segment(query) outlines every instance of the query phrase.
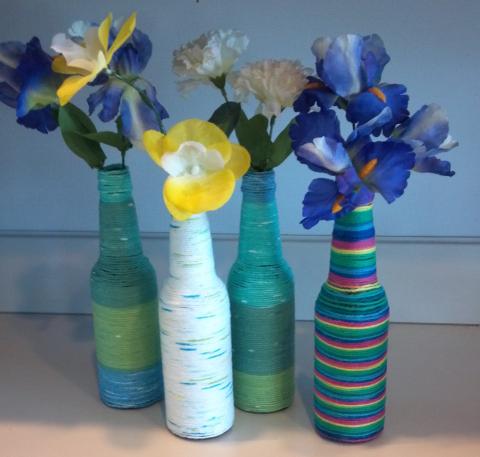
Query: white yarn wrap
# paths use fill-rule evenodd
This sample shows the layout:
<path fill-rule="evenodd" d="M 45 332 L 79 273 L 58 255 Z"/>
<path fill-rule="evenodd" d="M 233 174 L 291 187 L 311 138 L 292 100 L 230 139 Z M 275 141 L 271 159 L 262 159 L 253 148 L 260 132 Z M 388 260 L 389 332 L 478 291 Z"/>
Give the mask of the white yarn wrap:
<path fill-rule="evenodd" d="M 216 274 L 208 219 L 204 213 L 183 221 L 172 221 L 170 227 L 170 274 L 161 291 L 159 309 L 167 426 L 174 434 L 191 439 L 211 438 L 222 434 L 232 427 L 234 418 L 234 406 L 232 381 L 230 304 L 226 287 Z"/>

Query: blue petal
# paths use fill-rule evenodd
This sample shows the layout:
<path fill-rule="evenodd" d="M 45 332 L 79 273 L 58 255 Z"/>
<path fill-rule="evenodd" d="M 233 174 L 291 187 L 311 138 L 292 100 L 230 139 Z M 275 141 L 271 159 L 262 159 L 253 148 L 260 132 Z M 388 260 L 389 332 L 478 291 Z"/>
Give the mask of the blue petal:
<path fill-rule="evenodd" d="M 119 73 L 123 75 L 138 75 L 145 69 L 152 54 L 152 45 L 151 41 L 147 35 L 139 30 L 137 28 L 129 39 L 114 55 L 112 59 L 112 67 Z M 116 35 L 118 33 L 114 30 L 113 39 Z"/>
<path fill-rule="evenodd" d="M 455 176 L 455 171 L 451 170 L 451 166 L 450 162 L 441 160 L 436 157 L 427 157 L 416 162 L 414 170 L 418 172 L 427 172 L 450 177 Z"/>
<path fill-rule="evenodd" d="M 425 146 L 427 150 L 439 147 L 448 136 L 449 128 L 448 120 L 446 114 L 440 106 L 436 104 L 425 105 L 419 110 L 401 126 L 396 130 L 397 136 L 404 141 L 414 140 L 422 142 Z"/>
<path fill-rule="evenodd" d="M 363 179 L 364 182 L 371 191 L 380 193 L 388 203 L 391 203 L 397 198 L 402 195 L 407 185 L 407 181 L 410 175 L 410 171 L 415 164 L 415 156 L 410 145 L 402 142 L 394 141 L 389 140 L 385 142 L 377 142 L 367 143 L 357 155 L 354 160 L 355 167 L 359 176 L 362 176 L 362 169 L 374 159 L 377 161 L 376 166 Z"/>
<path fill-rule="evenodd" d="M 0 63 L 15 69 L 18 65 L 21 58 L 25 51 L 25 46 L 23 43 L 15 41 L 6 42 L 0 43 Z"/>
<path fill-rule="evenodd" d="M 335 216 L 331 211 L 338 194 L 338 190 L 336 182 L 328 179 L 318 178 L 312 181 L 304 198 L 303 203 L 303 209 L 302 213 L 303 217 L 301 223 L 306 229 L 310 229 L 321 220 L 332 220 Z"/>
<path fill-rule="evenodd" d="M 50 131 L 55 130 L 58 125 L 56 116 L 54 110 L 49 106 L 39 109 L 35 109 L 28 112 L 25 116 L 17 118 L 17 122 L 22 125 L 28 128 L 35 129 L 41 132 L 46 134 Z"/>
<path fill-rule="evenodd" d="M 385 66 L 390 60 L 390 58 L 387 53 L 382 39 L 376 34 L 374 34 L 363 37 L 362 60 L 363 83 L 368 87 L 376 85 L 380 82 L 383 70 Z"/>
<path fill-rule="evenodd" d="M 368 120 L 367 122 L 356 127 L 350 135 L 347 140 L 348 143 L 352 143 L 363 137 L 366 137 L 373 133 L 377 129 L 381 129 L 383 125 L 389 122 L 392 118 L 392 114 L 391 110 L 388 106 L 384 106 L 384 108 L 374 117 Z"/>
<path fill-rule="evenodd" d="M 312 107 L 316 105 L 322 109 L 327 110 L 332 107 L 337 100 L 338 96 L 331 91 L 320 79 L 310 76 L 308 78 L 308 83 L 304 91 L 299 96 L 293 105 L 293 109 L 297 112 L 308 113 Z"/>
<path fill-rule="evenodd" d="M 126 84 L 115 80 L 110 80 L 110 81 L 88 97 L 87 102 L 89 106 L 89 111 L 90 115 L 93 113 L 98 105 L 102 103 L 102 109 L 98 115 L 101 121 L 106 122 L 112 121 L 118 114 L 122 95 L 126 87 Z"/>
<path fill-rule="evenodd" d="M 138 91 L 130 87 L 125 89 L 121 104 L 120 113 L 122 124 L 122 133 L 129 138 L 132 143 L 140 147 L 143 145 L 143 134 L 146 130 L 153 129 L 159 130 L 161 127 L 161 120 L 167 118 L 168 114 L 165 109 L 158 101 L 156 97 L 156 90 L 151 84 L 144 80 L 138 82 L 137 87 L 142 90 L 152 106 L 148 106 L 143 100 Z"/>
<path fill-rule="evenodd" d="M 363 40 L 361 36 L 349 34 L 337 37 L 330 46 L 327 51 L 324 58 L 322 72 L 319 76 L 334 92 L 343 97 L 346 97 L 364 90 L 361 65 L 362 56 Z"/>
<path fill-rule="evenodd" d="M 406 93 L 406 86 L 399 84 L 383 84 L 378 87 L 384 94 L 386 98 L 386 103 L 392 111 L 392 117 L 391 121 L 385 124 L 382 129 L 383 133 L 387 137 L 391 135 L 396 125 L 405 121 L 409 115 L 408 107 L 409 97 Z"/>
<path fill-rule="evenodd" d="M 335 112 L 332 110 L 323 110 L 319 112 L 303 113 L 296 116 L 289 130 L 289 134 L 292 141 L 292 146 L 295 151 L 298 148 L 303 144 L 312 142 L 314 138 L 325 137 L 331 138 L 339 142 L 343 140 L 340 133 L 340 124 Z"/>
<path fill-rule="evenodd" d="M 321 172 L 325 172 L 331 174 L 336 174 L 341 172 L 351 165 L 350 158 L 342 143 L 327 137 L 322 137 L 318 138 L 314 138 L 311 143 L 305 143 L 295 150 L 296 155 L 299 161 L 305 164 L 314 171 Z"/>
<path fill-rule="evenodd" d="M 21 58 L 18 66 L 16 70 L 16 78 L 21 82 L 20 91 L 17 103 L 17 117 L 21 118 L 27 115 L 30 110 L 37 110 L 52 104 L 56 104 L 58 100 L 56 92 L 62 81 L 62 77 L 51 70 L 52 58 L 44 52 L 38 39 L 34 37 L 26 44 L 25 53 Z"/>

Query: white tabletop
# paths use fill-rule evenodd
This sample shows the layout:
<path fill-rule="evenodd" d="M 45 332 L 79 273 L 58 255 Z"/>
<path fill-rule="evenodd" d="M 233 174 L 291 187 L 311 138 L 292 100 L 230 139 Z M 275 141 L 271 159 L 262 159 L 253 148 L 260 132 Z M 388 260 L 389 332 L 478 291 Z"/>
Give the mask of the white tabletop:
<path fill-rule="evenodd" d="M 90 316 L 36 315 L 2 314 L 0 318 L 0 456 L 5 457 L 174 457 L 231 457 L 235 456 L 256 457 L 306 457 L 391 456 L 480 457 L 480 327 L 417 325 L 392 325 L 389 351 L 388 397 L 386 430 L 376 441 L 361 445 L 343 445 L 327 442 L 316 434 L 311 424 L 313 344 L 313 325 L 309 322 L 297 323 L 296 355 L 297 371 L 297 389 L 294 405 L 285 411 L 267 415 L 256 415 L 237 411 L 234 428 L 222 437 L 202 442 L 183 440 L 172 435 L 165 429 L 162 404 L 139 410 L 120 411 L 108 408 L 98 401 L 94 369 L 92 325 Z"/>

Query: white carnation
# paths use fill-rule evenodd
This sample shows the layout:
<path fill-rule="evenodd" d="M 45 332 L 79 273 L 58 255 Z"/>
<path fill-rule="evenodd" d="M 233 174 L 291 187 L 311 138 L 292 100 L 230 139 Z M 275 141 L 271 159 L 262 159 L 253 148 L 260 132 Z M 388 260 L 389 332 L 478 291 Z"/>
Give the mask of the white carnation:
<path fill-rule="evenodd" d="M 195 87 L 200 84 L 211 84 L 211 79 L 215 79 L 227 74 L 231 69 L 239 57 L 245 50 L 248 46 L 249 40 L 244 34 L 238 31 L 228 30 L 213 30 L 186 44 L 173 52 L 173 71 L 180 77 L 184 79 L 178 83 L 179 90 L 185 92 Z"/>
<path fill-rule="evenodd" d="M 229 81 L 234 90 L 237 101 L 245 101 L 252 93 L 260 103 L 257 111 L 265 116 L 269 119 L 273 116 L 278 116 L 283 109 L 291 106 L 302 91 L 307 83 L 307 75 L 311 72 L 303 67 L 299 61 L 285 60 L 276 60 L 268 59 L 245 65 L 241 70 L 230 75 Z"/>

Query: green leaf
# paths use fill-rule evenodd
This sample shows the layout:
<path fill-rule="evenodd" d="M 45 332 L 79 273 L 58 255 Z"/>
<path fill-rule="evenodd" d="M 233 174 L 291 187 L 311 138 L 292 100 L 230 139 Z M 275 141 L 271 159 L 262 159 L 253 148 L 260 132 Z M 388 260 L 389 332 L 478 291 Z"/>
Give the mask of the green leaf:
<path fill-rule="evenodd" d="M 68 104 L 59 108 L 59 112 L 58 119 L 63 139 L 68 147 L 78 156 L 87 162 L 88 165 L 93 168 L 101 168 L 106 160 L 106 157 L 98 142 L 84 137 L 85 134 L 97 132 L 95 126 L 89 117 L 81 110 L 72 104 Z"/>
<path fill-rule="evenodd" d="M 122 134 L 114 132 L 108 131 L 102 131 L 104 132 L 88 133 L 82 135 L 86 138 L 106 145 L 111 146 L 117 149 L 121 152 L 125 152 L 133 146 L 128 139 Z"/>
<path fill-rule="evenodd" d="M 216 109 L 208 121 L 213 123 L 223 130 L 228 137 L 235 128 L 240 117 L 241 107 L 239 103 L 233 102 L 226 102 Z"/>
<path fill-rule="evenodd" d="M 267 131 L 268 125 L 268 119 L 260 113 L 248 120 L 242 110 L 235 131 L 240 144 L 246 148 L 249 152 L 251 157 L 251 167 L 258 171 L 264 171 L 269 170 L 268 165 L 269 158 L 273 151 L 273 145 Z"/>
<path fill-rule="evenodd" d="M 277 137 L 273 144 L 273 151 L 269 163 L 269 168 L 274 168 L 278 166 L 291 154 L 292 148 L 291 140 L 289 135 L 289 131 L 291 123 L 291 121 L 282 131 Z"/>

